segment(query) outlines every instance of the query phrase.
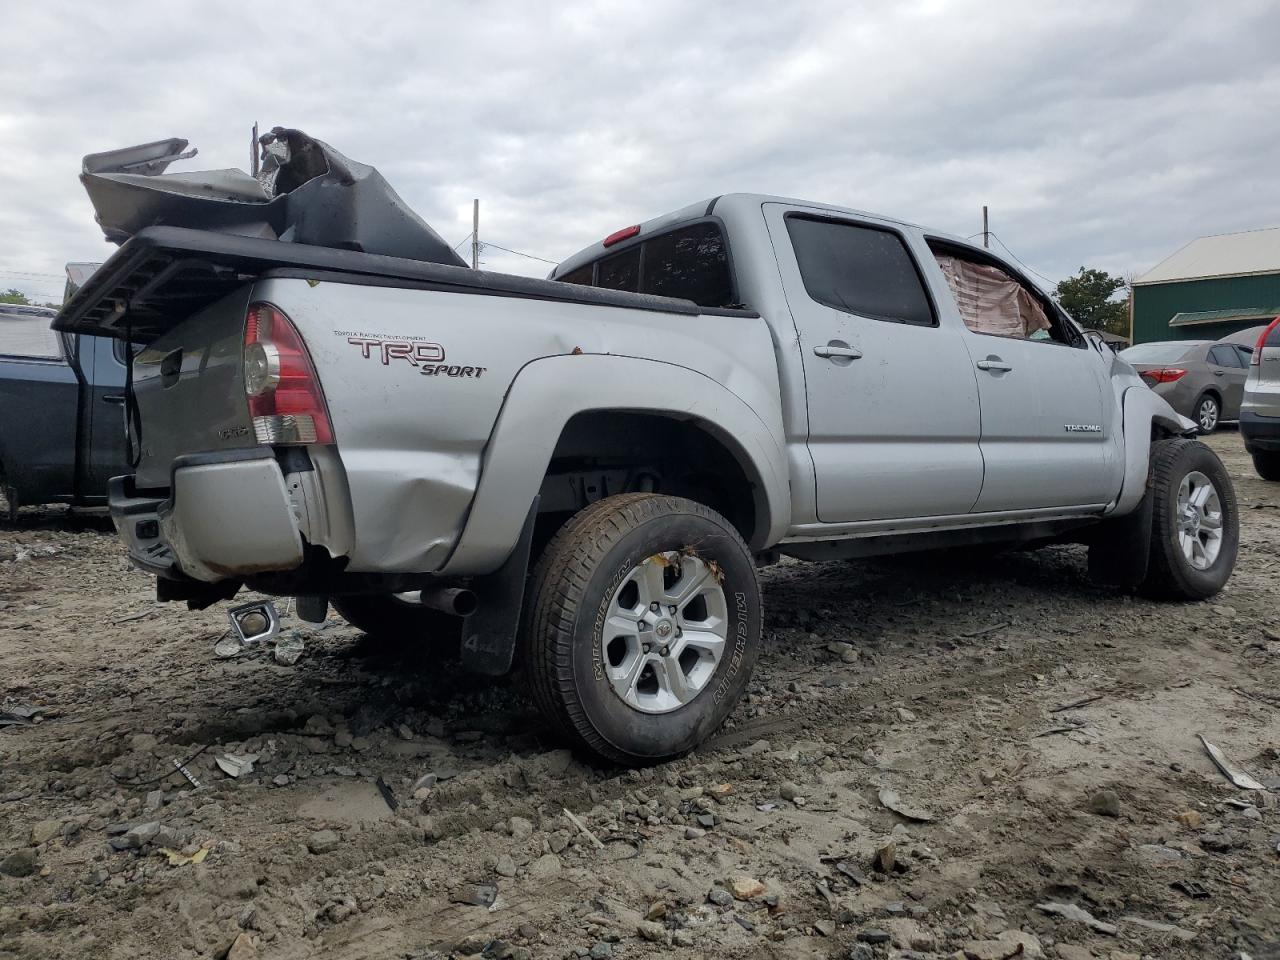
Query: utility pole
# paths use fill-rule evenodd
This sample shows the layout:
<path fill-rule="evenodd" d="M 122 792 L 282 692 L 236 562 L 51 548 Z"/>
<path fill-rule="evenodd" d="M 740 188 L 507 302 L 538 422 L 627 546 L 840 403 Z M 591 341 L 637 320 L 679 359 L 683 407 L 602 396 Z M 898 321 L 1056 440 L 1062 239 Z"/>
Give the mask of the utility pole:
<path fill-rule="evenodd" d="M 988 210 L 987 205 L 983 205 L 982 209 L 983 227 L 983 244 L 984 248 L 989 248 Z"/>
<path fill-rule="evenodd" d="M 472 269 L 478 270 L 480 243 L 478 234 L 479 224 L 479 198 L 473 199 L 473 221 L 472 244 Z"/>

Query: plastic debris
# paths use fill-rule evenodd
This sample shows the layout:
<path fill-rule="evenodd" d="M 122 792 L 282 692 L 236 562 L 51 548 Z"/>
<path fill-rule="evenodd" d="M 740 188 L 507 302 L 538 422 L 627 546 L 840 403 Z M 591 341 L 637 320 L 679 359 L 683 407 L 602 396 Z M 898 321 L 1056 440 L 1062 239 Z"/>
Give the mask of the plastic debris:
<path fill-rule="evenodd" d="M 29 725 L 40 722 L 46 712 L 44 708 L 25 703 L 18 703 L 8 702 L 0 712 L 0 727 L 12 725 Z"/>
<path fill-rule="evenodd" d="M 907 819 L 920 822 L 931 822 L 935 819 L 933 815 L 902 800 L 897 792 L 888 788 L 884 788 L 879 791 L 878 798 L 881 804 L 890 810 Z"/>
<path fill-rule="evenodd" d="M 216 765 L 225 773 L 234 779 L 253 772 L 254 764 L 260 755 L 244 755 L 226 754 L 215 757 Z"/>
<path fill-rule="evenodd" d="M 167 848 L 159 848 L 157 853 L 167 857 L 168 864 L 175 867 L 201 863 L 208 857 L 209 849 L 201 848 L 193 854 L 189 855 Z"/>
<path fill-rule="evenodd" d="M 1234 785 L 1241 789 L 1264 791 L 1266 788 L 1254 778 L 1233 764 L 1218 747 L 1208 741 L 1202 734 L 1198 736 L 1216 766 Z"/>
<path fill-rule="evenodd" d="M 216 656 L 222 659 L 228 659 L 236 656 L 242 651 L 243 647 L 239 639 L 233 636 L 224 636 L 214 645 L 214 652 Z"/>
<path fill-rule="evenodd" d="M 273 659 L 281 665 L 290 666 L 296 665 L 301 658 L 305 651 L 305 643 L 297 633 L 290 633 L 279 636 L 276 641 L 273 652 Z"/>

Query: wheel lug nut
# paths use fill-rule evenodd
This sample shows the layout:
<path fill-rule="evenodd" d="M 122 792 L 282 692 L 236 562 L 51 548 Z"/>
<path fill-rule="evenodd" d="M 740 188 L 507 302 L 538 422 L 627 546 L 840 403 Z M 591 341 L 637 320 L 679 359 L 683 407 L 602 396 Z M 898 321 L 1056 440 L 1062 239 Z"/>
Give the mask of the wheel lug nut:
<path fill-rule="evenodd" d="M 651 644 L 646 643 L 642 645 L 642 651 L 647 654 L 651 651 Z"/>
<path fill-rule="evenodd" d="M 668 609 L 669 609 L 669 613 L 673 615 L 677 613 L 677 607 L 674 605 L 670 605 Z"/>
<path fill-rule="evenodd" d="M 657 613 L 660 609 L 660 605 L 657 601 L 650 603 L 650 610 Z"/>
<path fill-rule="evenodd" d="M 663 656 L 667 656 L 669 653 L 669 647 L 662 647 L 659 653 Z"/>

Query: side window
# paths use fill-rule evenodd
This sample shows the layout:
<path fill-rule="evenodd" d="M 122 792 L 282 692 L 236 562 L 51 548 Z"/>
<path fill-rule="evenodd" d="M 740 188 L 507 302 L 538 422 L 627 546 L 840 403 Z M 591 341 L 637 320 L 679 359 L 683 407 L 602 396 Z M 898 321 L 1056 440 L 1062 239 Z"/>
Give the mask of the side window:
<path fill-rule="evenodd" d="M 16 313 L 0 312 L 0 355 L 38 359 L 59 359 L 63 356 L 59 336 L 50 328 L 53 313 L 28 315 Z"/>
<path fill-rule="evenodd" d="M 1209 351 L 1209 358 L 1210 362 L 1223 367 L 1238 368 L 1242 366 L 1238 359 L 1236 351 L 1232 346 L 1226 345 L 1213 346 Z"/>
<path fill-rule="evenodd" d="M 598 261 L 598 268 L 596 286 L 609 289 L 638 292 L 639 284 L 640 246 L 634 246 L 618 254 Z"/>
<path fill-rule="evenodd" d="M 790 215 L 785 220 L 801 276 L 808 294 L 814 300 L 834 309 L 879 320 L 926 326 L 936 325 L 934 313 L 917 266 L 899 235 L 887 230 L 844 222 Z"/>
<path fill-rule="evenodd" d="M 1243 368 L 1249 368 L 1252 354 L 1252 348 L 1243 346 L 1236 344 L 1235 348 L 1239 362 L 1239 365 Z"/>
<path fill-rule="evenodd" d="M 593 273 L 594 263 L 589 263 L 555 279 L 561 282 L 570 283 L 581 285 L 591 286 L 593 282 Z"/>
<path fill-rule="evenodd" d="M 732 281 L 725 241 L 717 223 L 705 222 L 654 237 L 644 243 L 643 292 L 654 295 L 687 299 L 706 307 L 724 307 L 733 302 Z"/>
<path fill-rule="evenodd" d="M 1016 278 L 998 266 L 967 258 L 948 248 L 936 248 L 933 252 L 967 328 L 977 334 L 1035 340 L 1049 340 L 1070 344 L 1075 340 L 1061 322 L 1057 322 L 1041 297 L 1026 287 Z"/>

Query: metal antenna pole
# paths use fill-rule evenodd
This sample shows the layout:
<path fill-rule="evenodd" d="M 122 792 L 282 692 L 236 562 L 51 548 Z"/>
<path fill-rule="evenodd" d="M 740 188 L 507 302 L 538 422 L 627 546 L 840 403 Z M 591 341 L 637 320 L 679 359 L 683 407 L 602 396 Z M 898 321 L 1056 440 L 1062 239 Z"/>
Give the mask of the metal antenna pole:
<path fill-rule="evenodd" d="M 983 244 L 984 248 L 989 248 L 988 210 L 987 206 L 983 205 L 982 211 L 983 223 Z"/>
<path fill-rule="evenodd" d="M 255 121 L 252 128 L 251 151 L 251 160 L 250 167 L 252 175 L 256 178 L 260 171 L 259 144 L 259 130 L 258 123 Z"/>
<path fill-rule="evenodd" d="M 473 199 L 473 222 L 472 245 L 472 268 L 478 270 L 480 244 L 478 235 L 479 223 L 479 198 Z"/>

